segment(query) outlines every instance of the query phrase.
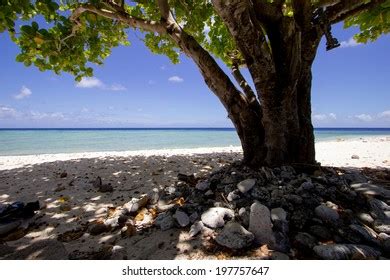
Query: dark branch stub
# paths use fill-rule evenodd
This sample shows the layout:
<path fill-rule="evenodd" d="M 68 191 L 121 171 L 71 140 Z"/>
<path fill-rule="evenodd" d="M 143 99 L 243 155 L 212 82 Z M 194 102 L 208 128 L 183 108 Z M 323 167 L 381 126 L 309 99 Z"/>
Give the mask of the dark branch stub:
<path fill-rule="evenodd" d="M 313 16 L 312 20 L 313 24 L 319 25 L 324 34 L 326 38 L 326 49 L 327 51 L 331 50 L 340 46 L 340 44 L 336 38 L 332 35 L 331 29 L 331 25 L 326 14 L 326 9 L 325 11 L 322 7 L 315 10 Z"/>

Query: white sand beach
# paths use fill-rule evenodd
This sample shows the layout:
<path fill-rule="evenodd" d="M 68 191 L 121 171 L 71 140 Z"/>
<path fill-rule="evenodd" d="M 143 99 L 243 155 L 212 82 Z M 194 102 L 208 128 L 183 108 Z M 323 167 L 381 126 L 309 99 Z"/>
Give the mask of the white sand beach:
<path fill-rule="evenodd" d="M 0 204 L 21 201 L 25 202 L 39 200 L 44 207 L 36 218 L 37 227 L 21 238 L 14 241 L 8 241 L 7 245 L 18 248 L 23 248 L 30 244 L 55 239 L 61 234 L 78 229 L 89 222 L 95 221 L 107 215 L 107 208 L 121 206 L 132 198 L 149 192 L 154 188 L 176 186 L 178 173 L 191 174 L 201 178 L 224 165 L 242 158 L 241 148 L 225 148 L 123 152 L 114 152 L 17 156 L 0 156 Z M 170 230 L 161 232 L 152 228 L 147 232 L 128 239 L 121 238 L 120 233 L 112 233 L 101 236 L 93 236 L 86 233 L 78 239 L 63 243 L 68 252 L 97 250 L 108 244 L 132 249 L 127 251 L 127 256 L 132 259 L 151 259 L 210 258 L 197 251 L 199 241 L 191 239 L 186 231 Z M 390 168 L 390 137 L 370 137 L 343 141 L 320 142 L 316 144 L 317 160 L 324 165 L 346 167 L 370 167 Z M 91 185 L 97 176 L 101 177 L 104 183 L 111 183 L 114 189 L 112 193 L 100 193 Z"/>

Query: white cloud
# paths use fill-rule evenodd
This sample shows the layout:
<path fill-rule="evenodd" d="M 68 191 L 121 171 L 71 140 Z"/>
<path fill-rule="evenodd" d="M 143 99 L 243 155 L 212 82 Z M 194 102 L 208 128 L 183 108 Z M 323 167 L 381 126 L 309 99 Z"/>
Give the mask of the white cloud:
<path fill-rule="evenodd" d="M 90 110 L 86 107 L 83 107 L 81 110 L 82 113 L 88 113 L 89 111 Z"/>
<path fill-rule="evenodd" d="M 173 76 L 169 78 L 168 81 L 171 82 L 176 83 L 180 83 L 184 81 L 184 79 L 178 76 Z"/>
<path fill-rule="evenodd" d="M 81 88 L 96 88 L 104 90 L 115 91 L 123 91 L 128 90 L 123 85 L 119 84 L 116 83 L 111 85 L 107 85 L 97 78 L 95 77 L 83 77 L 81 81 L 77 83 L 76 82 L 76 87 Z"/>
<path fill-rule="evenodd" d="M 149 80 L 148 83 L 149 85 L 153 85 L 157 83 L 153 80 Z"/>
<path fill-rule="evenodd" d="M 83 77 L 81 81 L 76 84 L 76 87 L 83 88 L 103 88 L 105 84 L 98 79 L 94 77 Z"/>
<path fill-rule="evenodd" d="M 361 44 L 356 41 L 352 36 L 348 41 L 342 41 L 340 46 L 342 48 L 355 47 L 361 45 Z"/>
<path fill-rule="evenodd" d="M 390 119 L 390 110 L 388 110 L 383 112 L 382 112 L 378 114 L 378 117 L 381 118 Z"/>
<path fill-rule="evenodd" d="M 359 115 L 355 115 L 355 118 L 361 121 L 365 122 L 369 122 L 373 120 L 373 117 L 371 115 L 365 114 L 361 114 Z"/>
<path fill-rule="evenodd" d="M 313 115 L 313 119 L 317 121 L 328 121 L 337 120 L 337 118 L 336 114 L 332 113 L 328 113 L 330 114 L 317 114 Z"/>
<path fill-rule="evenodd" d="M 14 98 L 18 100 L 26 98 L 30 96 L 31 94 L 32 96 L 32 91 L 28 88 L 26 86 L 22 86 L 22 87 L 19 92 L 18 94 L 14 95 Z"/>
<path fill-rule="evenodd" d="M 0 119 L 11 119 L 16 117 L 18 113 L 17 112 L 15 109 L 7 106 L 0 106 Z"/>

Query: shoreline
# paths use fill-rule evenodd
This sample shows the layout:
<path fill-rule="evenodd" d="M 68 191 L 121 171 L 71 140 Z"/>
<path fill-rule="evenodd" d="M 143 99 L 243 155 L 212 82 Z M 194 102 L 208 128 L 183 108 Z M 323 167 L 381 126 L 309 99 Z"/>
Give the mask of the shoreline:
<path fill-rule="evenodd" d="M 327 140 L 320 140 L 315 143 L 316 149 L 316 160 L 324 165 L 344 167 L 375 167 L 390 168 L 390 136 L 386 135 L 380 136 L 359 136 L 351 138 L 343 138 Z M 81 152 L 71 153 L 59 153 L 45 154 L 23 155 L 8 155 L 0 156 L 0 170 L 7 170 L 51 162 L 62 162 L 71 160 L 116 157 L 139 157 L 164 156 L 168 157 L 173 156 L 189 156 L 209 154 L 236 153 L 242 155 L 242 148 L 239 146 L 212 147 L 190 148 L 142 150 L 124 151 Z M 358 158 L 352 160 L 352 156 L 357 156 Z"/>

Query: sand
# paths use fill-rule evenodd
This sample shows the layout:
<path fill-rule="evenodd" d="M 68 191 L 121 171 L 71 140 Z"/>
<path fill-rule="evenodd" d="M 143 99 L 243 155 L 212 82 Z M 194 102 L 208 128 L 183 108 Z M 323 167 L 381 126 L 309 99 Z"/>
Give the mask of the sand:
<path fill-rule="evenodd" d="M 59 235 L 72 230 L 80 230 L 85 224 L 106 216 L 107 207 L 121 206 L 132 198 L 156 188 L 175 186 L 178 173 L 194 174 L 198 177 L 203 177 L 224 165 L 242 158 L 242 153 L 240 147 L 228 147 L 224 148 L 212 148 L 169 150 L 125 152 L 111 152 L 18 156 L 0 156 L 0 204 L 18 201 L 26 202 L 38 200 L 45 206 L 36 216 L 35 228 L 22 238 L 6 243 L 17 251 L 47 240 L 56 240 Z M 199 250 L 199 240 L 190 238 L 186 230 L 173 229 L 163 232 L 153 226 L 130 238 L 122 238 L 118 230 L 93 237 L 86 232 L 77 239 L 64 243 L 67 252 L 77 256 L 83 254 L 99 251 L 106 246 L 118 246 L 123 247 L 117 257 L 121 258 L 121 254 L 126 254 L 129 259 L 167 259 L 216 258 L 212 255 L 207 256 Z M 324 165 L 347 167 L 361 167 L 390 168 L 390 137 L 367 137 L 365 138 L 322 142 L 316 143 L 317 160 Z M 91 185 L 96 176 L 102 177 L 104 183 L 111 183 L 115 189 L 112 193 L 100 193 Z M 355 154 L 359 159 L 351 159 Z M 60 175 L 66 171 L 66 176 Z"/>

